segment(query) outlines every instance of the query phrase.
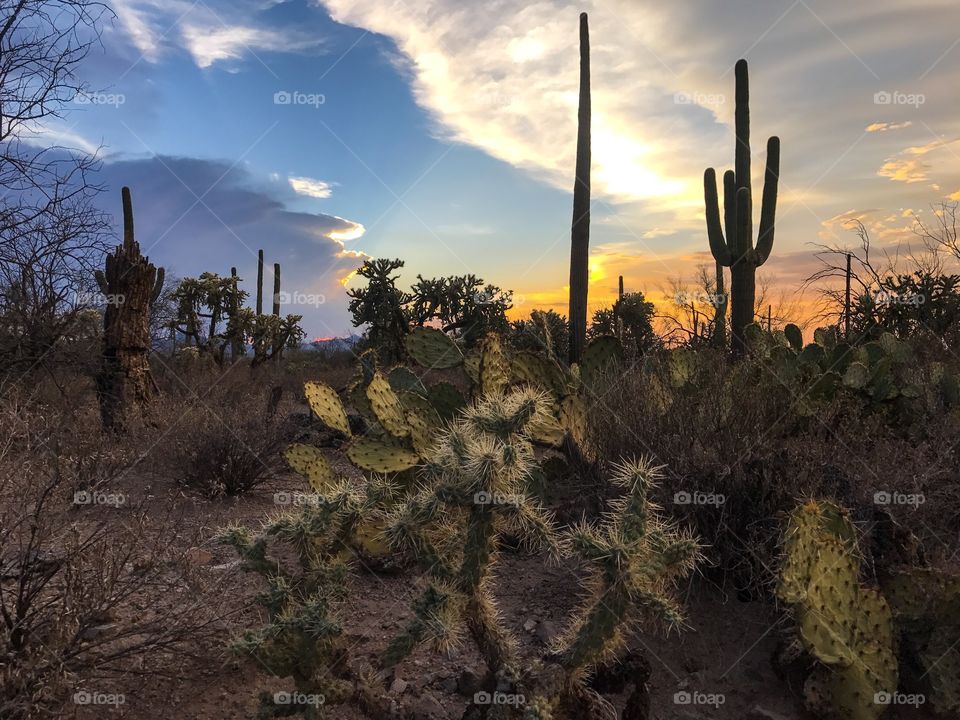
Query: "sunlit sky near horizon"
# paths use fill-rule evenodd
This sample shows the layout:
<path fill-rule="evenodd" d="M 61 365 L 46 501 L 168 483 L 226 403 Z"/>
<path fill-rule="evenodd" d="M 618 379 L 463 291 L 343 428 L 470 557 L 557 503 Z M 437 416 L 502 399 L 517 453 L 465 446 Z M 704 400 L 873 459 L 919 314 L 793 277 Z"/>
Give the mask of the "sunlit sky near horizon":
<path fill-rule="evenodd" d="M 733 65 L 740 56 L 750 60 L 755 188 L 761 185 L 766 137 L 777 133 L 783 142 L 777 240 L 762 277 L 791 294 L 817 266 L 811 243 L 855 244 L 847 222 L 862 218 L 880 246 L 911 237 L 914 213 L 930 213 L 931 204 L 960 196 L 960 8 L 955 0 L 799 0 L 527 2 L 446 0 L 206 0 L 114 0 L 115 20 L 84 67 L 85 79 L 99 92 L 47 127 L 43 141 L 102 152 L 103 207 L 117 213 L 122 184 L 133 190 L 138 238 L 151 259 L 183 277 L 237 266 L 242 277 L 254 280 L 257 248 L 283 267 L 284 290 L 297 297 L 326 296 L 325 304 L 289 305 L 285 311 L 301 313 L 310 337 L 351 333 L 344 285 L 364 257 L 400 257 L 407 263 L 403 278 L 472 273 L 518 293 L 518 313 L 545 306 L 565 313 L 576 127 L 579 11 L 590 13 L 593 79 L 593 219 L 591 245 L 591 306 L 609 303 L 622 273 L 627 287 L 658 298 L 674 278 L 692 278 L 698 265 L 710 263 L 703 221 L 703 168 L 732 166 Z"/>

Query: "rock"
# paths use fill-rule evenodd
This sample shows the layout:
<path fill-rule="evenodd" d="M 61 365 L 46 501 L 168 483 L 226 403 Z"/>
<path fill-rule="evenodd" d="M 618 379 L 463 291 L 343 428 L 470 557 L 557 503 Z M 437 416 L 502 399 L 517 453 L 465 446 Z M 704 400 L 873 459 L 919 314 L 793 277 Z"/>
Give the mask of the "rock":
<path fill-rule="evenodd" d="M 462 696 L 471 697 L 480 690 L 481 684 L 481 678 L 479 674 L 471 668 L 465 667 L 461 672 L 457 682 L 457 690 Z"/>
<path fill-rule="evenodd" d="M 438 683 L 438 687 L 444 692 L 448 694 L 453 694 L 457 692 L 458 686 L 458 682 L 457 678 L 451 676 L 442 680 Z"/>
<path fill-rule="evenodd" d="M 408 682 L 404 680 L 399 677 L 395 677 L 390 687 L 390 693 L 394 695 L 399 695 L 403 693 L 408 686 Z"/>
<path fill-rule="evenodd" d="M 441 704 L 434 696 L 429 693 L 423 693 L 421 696 L 412 701 L 408 705 L 407 717 L 411 720 L 445 720 L 450 717 Z"/>
<path fill-rule="evenodd" d="M 536 638 L 545 645 L 550 645 L 558 635 L 559 631 L 556 625 L 552 622 L 548 620 L 544 620 L 539 623 L 536 629 Z"/>
<path fill-rule="evenodd" d="M 528 618 L 523 625 L 523 629 L 528 632 L 532 632 L 537 625 L 537 620 L 534 618 Z"/>

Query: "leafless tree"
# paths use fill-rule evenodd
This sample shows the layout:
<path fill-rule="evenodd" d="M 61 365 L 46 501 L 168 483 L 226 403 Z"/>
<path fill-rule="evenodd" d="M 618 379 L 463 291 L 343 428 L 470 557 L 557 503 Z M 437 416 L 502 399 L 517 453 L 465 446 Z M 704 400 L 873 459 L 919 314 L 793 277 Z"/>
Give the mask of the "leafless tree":
<path fill-rule="evenodd" d="M 79 66 L 98 42 L 101 22 L 112 14 L 105 4 L 88 0 L 0 0 L 0 342 L 0 368 L 35 366 L 72 334 L 83 309 L 96 304 L 92 273 L 106 249 L 108 222 L 93 202 L 100 189 L 91 179 L 99 164 L 97 156 L 43 143 L 43 131 L 64 115 L 69 102 L 89 94 L 89 88 L 78 77 Z"/>

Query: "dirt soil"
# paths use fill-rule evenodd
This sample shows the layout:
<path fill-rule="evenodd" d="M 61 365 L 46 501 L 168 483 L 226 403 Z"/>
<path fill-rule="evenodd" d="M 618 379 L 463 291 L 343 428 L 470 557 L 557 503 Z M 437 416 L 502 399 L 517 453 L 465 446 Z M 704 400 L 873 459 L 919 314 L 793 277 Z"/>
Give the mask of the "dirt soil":
<path fill-rule="evenodd" d="M 255 717 L 259 691 L 280 692 L 292 689 L 292 682 L 267 675 L 249 659 L 234 658 L 223 650 L 228 640 L 246 628 L 259 626 L 262 617 L 251 599 L 261 590 L 258 577 L 240 572 L 233 549 L 218 544 L 214 539 L 219 528 L 234 522 L 256 529 L 267 515 L 277 510 L 273 493 L 305 490 L 302 479 L 282 475 L 243 498 L 211 501 L 191 496 L 168 481 L 129 480 L 123 491 L 157 509 L 157 516 L 166 518 L 171 507 L 182 514 L 184 526 L 179 534 L 203 583 L 217 588 L 219 624 L 216 631 L 187 656 L 180 652 L 151 658 L 149 666 L 131 667 L 130 675 L 117 679 L 76 678 L 74 689 L 124 695 L 124 703 L 116 706 L 80 705 L 69 701 L 60 717 L 87 720 L 105 717 L 145 720 L 216 720 Z M 668 637 L 642 635 L 632 640 L 632 651 L 644 653 L 650 664 L 651 717 L 660 720 L 803 720 L 812 718 L 775 672 L 771 661 L 778 641 L 778 613 L 772 605 L 758 601 L 743 602 L 698 578 L 685 590 L 689 628 Z M 520 640 L 526 657 L 538 656 L 564 623 L 578 596 L 579 582 L 572 568 L 546 565 L 541 558 L 504 552 L 497 569 L 496 593 L 503 619 Z M 482 664 L 469 643 L 448 657 L 421 647 L 384 681 L 393 699 L 394 718 L 460 719 Z M 358 565 L 343 615 L 354 663 L 377 666 L 377 658 L 410 616 L 410 605 L 417 593 L 416 571 L 376 572 Z M 152 598 L 158 610 L 191 602 L 189 589 L 180 594 Z M 328 709 L 331 719 L 358 720 L 368 717 L 355 709 L 339 706 Z M 110 514 L 111 521 L 122 522 L 125 508 L 91 508 L 83 512 Z M 896 711 L 886 717 L 907 719 L 933 717 L 926 710 Z"/>

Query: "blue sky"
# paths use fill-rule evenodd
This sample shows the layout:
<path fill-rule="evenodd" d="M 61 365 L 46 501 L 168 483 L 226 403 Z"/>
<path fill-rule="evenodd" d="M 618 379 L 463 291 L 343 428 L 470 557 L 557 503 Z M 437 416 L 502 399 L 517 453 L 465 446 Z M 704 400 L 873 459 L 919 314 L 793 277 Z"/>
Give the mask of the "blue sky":
<path fill-rule="evenodd" d="M 257 248 L 282 265 L 285 291 L 327 300 L 286 309 L 303 314 L 310 336 L 341 335 L 350 331 L 343 284 L 365 256 L 401 257 L 408 262 L 405 278 L 471 272 L 518 292 L 520 313 L 540 305 L 564 310 L 575 139 L 578 11 L 590 11 L 593 49 L 595 203 L 593 209 L 591 302 L 608 302 L 622 273 L 629 287 L 656 297 L 673 279 L 690 277 L 708 259 L 703 229 L 702 172 L 709 164 L 724 169 L 732 163 L 732 64 L 743 55 L 751 62 L 754 173 L 760 176 L 766 136 L 779 133 L 784 145 L 777 245 L 763 277 L 789 294 L 815 266 L 810 242 L 853 243 L 848 221 L 861 218 L 883 246 L 911 237 L 913 215 L 960 193 L 960 124 L 955 105 L 960 69 L 960 8 L 946 0 L 837 2 L 762 0 L 660 3 L 619 0 L 478 3 L 448 0 L 233 1 L 119 0 L 113 4 L 117 17 L 83 71 L 97 93 L 46 128 L 46 141 L 87 149 L 102 146 L 105 209 L 117 211 L 120 185 L 132 186 L 140 240 L 153 259 L 181 277 L 236 267 L 252 279 Z M 299 94 L 287 105 L 274 100 L 282 92 Z"/>

